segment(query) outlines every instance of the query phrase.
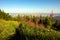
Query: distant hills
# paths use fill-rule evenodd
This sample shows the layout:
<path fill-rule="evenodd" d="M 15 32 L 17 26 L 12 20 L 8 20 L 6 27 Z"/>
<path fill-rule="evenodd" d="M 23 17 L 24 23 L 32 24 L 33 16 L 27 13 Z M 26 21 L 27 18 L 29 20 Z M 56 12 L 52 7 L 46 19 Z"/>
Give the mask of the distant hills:
<path fill-rule="evenodd" d="M 22 16 L 26 15 L 30 16 L 28 15 L 37 16 L 50 16 L 50 13 L 8 13 L 13 16 L 17 16 L 19 14 Z M 59 16 L 60 18 L 60 13 L 54 13 L 53 15 L 54 17 L 58 17 Z"/>

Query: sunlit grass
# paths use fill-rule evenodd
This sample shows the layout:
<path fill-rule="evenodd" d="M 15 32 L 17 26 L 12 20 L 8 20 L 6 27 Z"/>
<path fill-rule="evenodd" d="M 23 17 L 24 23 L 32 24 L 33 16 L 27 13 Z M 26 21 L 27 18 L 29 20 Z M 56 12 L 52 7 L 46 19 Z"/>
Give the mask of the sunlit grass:
<path fill-rule="evenodd" d="M 15 30 L 18 26 L 18 22 L 16 21 L 6 21 L 1 19 L 0 22 L 0 40 L 4 40 L 8 38 L 9 36 L 14 34 L 15 32 Z"/>

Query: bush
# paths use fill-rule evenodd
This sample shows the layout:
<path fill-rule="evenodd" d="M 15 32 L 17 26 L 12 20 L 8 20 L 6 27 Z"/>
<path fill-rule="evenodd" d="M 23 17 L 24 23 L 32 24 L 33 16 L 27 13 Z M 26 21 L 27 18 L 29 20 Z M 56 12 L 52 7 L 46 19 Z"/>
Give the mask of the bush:
<path fill-rule="evenodd" d="M 19 28 L 16 30 L 17 31 L 15 35 L 16 35 L 15 37 L 12 38 L 16 38 L 16 39 L 13 40 L 17 40 L 18 39 L 18 40 L 59 40 L 60 39 L 60 32 L 50 29 L 43 28 L 43 29 L 39 27 L 36 26 L 32 26 L 24 22 L 24 23 L 21 23 L 20 26 L 19 26 L 20 28 Z M 17 36 L 17 34 L 19 34 L 19 36 Z M 18 31 L 17 30 L 18 30 Z M 16 37 L 17 37 L 17 38 Z"/>
<path fill-rule="evenodd" d="M 0 40 L 7 40 L 9 36 L 14 34 L 15 32 L 15 30 L 18 25 L 11 21 L 0 20 Z"/>

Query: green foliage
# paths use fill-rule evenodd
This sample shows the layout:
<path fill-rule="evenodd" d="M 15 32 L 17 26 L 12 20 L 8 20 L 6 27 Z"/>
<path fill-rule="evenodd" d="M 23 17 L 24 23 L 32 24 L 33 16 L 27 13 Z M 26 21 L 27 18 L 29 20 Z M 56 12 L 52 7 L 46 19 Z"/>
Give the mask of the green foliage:
<path fill-rule="evenodd" d="M 25 23 L 21 23 L 20 26 L 19 30 L 18 28 L 20 35 L 21 39 L 19 40 L 59 40 L 60 38 L 60 32 L 50 29 L 43 28 L 43 29 L 39 27 L 35 26 L 32 26 L 24 22 Z"/>
<path fill-rule="evenodd" d="M 53 17 L 41 17 L 41 16 L 40 17 L 24 16 L 23 17 L 18 14 L 18 16 L 15 17 L 12 17 L 11 15 L 9 15 L 9 13 L 5 13 L 5 12 L 0 10 L 0 40 L 6 40 L 9 39 L 9 37 L 12 35 L 13 36 L 13 34 L 17 33 L 15 31 L 16 31 L 16 27 L 19 32 L 20 37 L 19 38 L 20 38 L 20 40 L 60 40 L 60 32 L 53 30 L 53 29 L 51 29 L 52 28 L 60 29 L 60 24 L 56 22 L 54 23 Z M 39 22 L 37 23 L 38 24 L 33 26 L 28 24 L 28 21 L 30 20 L 30 22 L 36 24 L 36 22 Z M 39 24 L 43 24 L 45 26 L 45 28 L 42 28 L 39 26 Z M 20 25 L 16 22 L 10 20 L 15 20 L 18 21 L 20 23 Z M 8 21 L 9 19 L 10 21 Z M 50 28 L 48 29 L 48 28 Z M 3 19 L 3 20 L 2 20 Z M 7 21 L 6 20 L 7 20 Z M 38 25 L 38 26 L 37 26 Z M 19 27 L 18 26 L 19 26 Z M 17 27 L 18 27 L 18 28 Z M 17 39 L 16 39 L 17 40 Z"/>
<path fill-rule="evenodd" d="M 54 23 L 52 28 L 56 30 L 60 31 L 60 23 L 57 23 L 60 21 L 56 20 L 55 23 Z"/>
<path fill-rule="evenodd" d="M 11 21 L 6 21 L 1 19 L 0 22 L 0 40 L 7 40 L 9 36 L 13 35 L 15 32 L 15 30 L 18 25 L 17 25 Z"/>
<path fill-rule="evenodd" d="M 9 20 L 14 20 L 14 18 L 10 15 L 8 14 L 10 13 L 5 13 L 5 12 L 0 10 L 0 19 Z"/>
<path fill-rule="evenodd" d="M 46 17 L 44 21 L 45 28 L 46 27 L 47 27 L 51 28 L 54 22 L 52 17 Z"/>

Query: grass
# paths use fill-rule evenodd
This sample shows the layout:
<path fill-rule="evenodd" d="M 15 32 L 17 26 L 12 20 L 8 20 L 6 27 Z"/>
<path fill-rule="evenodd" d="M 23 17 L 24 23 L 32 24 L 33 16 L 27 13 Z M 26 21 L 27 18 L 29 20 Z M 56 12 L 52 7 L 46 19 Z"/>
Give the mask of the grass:
<path fill-rule="evenodd" d="M 15 32 L 15 30 L 18 26 L 18 22 L 16 21 L 7 21 L 0 19 L 0 40 L 7 40 L 8 38 L 8 36 L 13 35 Z M 16 23 L 15 24 L 15 22 L 16 22 Z"/>

